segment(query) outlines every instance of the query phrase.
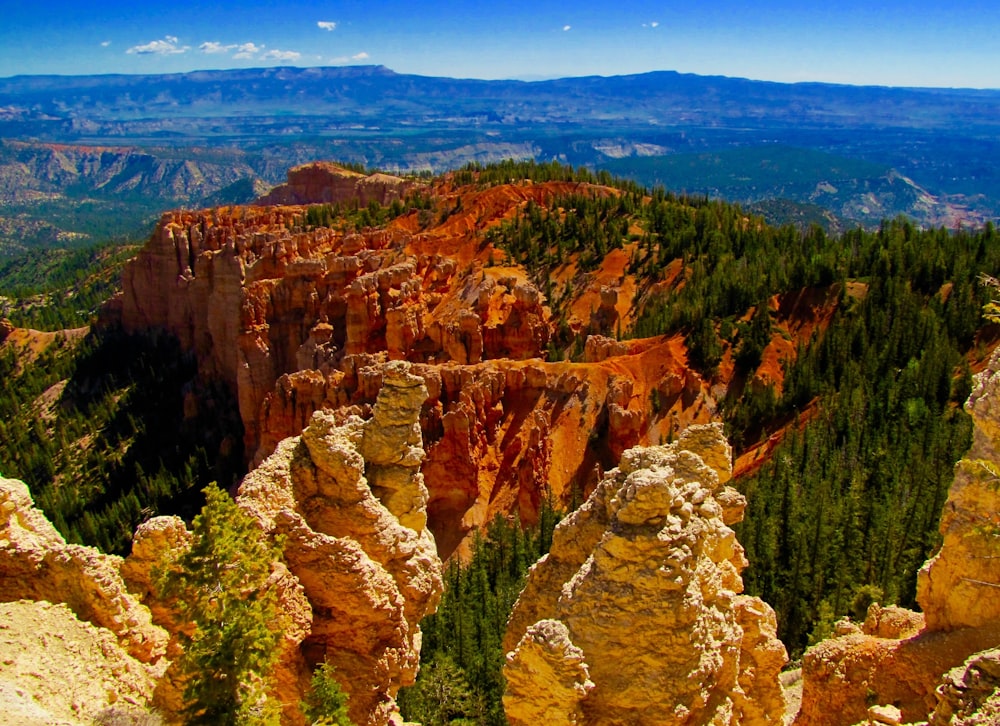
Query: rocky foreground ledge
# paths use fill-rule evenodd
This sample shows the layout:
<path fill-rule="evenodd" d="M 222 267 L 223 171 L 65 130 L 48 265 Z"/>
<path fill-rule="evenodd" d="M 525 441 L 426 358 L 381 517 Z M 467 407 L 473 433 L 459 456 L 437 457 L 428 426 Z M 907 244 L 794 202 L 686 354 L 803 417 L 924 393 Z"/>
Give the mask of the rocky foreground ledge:
<path fill-rule="evenodd" d="M 505 705 L 511 724 L 780 724 L 786 709 L 777 676 L 786 659 L 769 606 L 742 593 L 743 552 L 730 526 L 742 517 L 745 499 L 729 485 L 731 451 L 718 425 L 688 427 L 670 446 L 632 448 L 602 480 L 587 502 L 556 528 L 550 553 L 535 565 L 508 624 Z M 299 708 L 313 664 L 332 662 L 349 695 L 354 722 L 374 726 L 400 722 L 393 697 L 416 676 L 420 645 L 419 620 L 435 608 L 442 589 L 441 563 L 426 523 L 427 492 L 419 469 L 424 453 L 418 417 L 428 389 L 407 363 L 395 362 L 379 368 L 382 380 L 370 420 L 316 411 L 302 435 L 287 439 L 243 482 L 236 502 L 259 522 L 262 537 L 284 536 L 285 552 L 270 578 L 292 623 L 284 632 L 274 694 L 284 705 L 283 723 L 304 724 Z M 180 687 L 171 669 L 185 624 L 150 588 L 150 570 L 163 554 L 190 546 L 190 535 L 179 518 L 154 518 L 138 529 L 132 554 L 126 560 L 66 542 L 36 508 L 24 483 L 0 478 L 0 711 L 20 724 L 91 723 L 98 718 L 134 718 L 155 708 L 172 724 L 178 717 Z M 804 658 L 802 706 L 796 724 L 919 723 L 964 725 L 1000 723 L 1000 521 L 1000 475 L 1000 354 L 980 376 L 967 407 L 975 422 L 975 440 L 967 458 L 960 462 L 942 521 L 943 547 L 921 571 L 918 594 L 923 614 L 874 605 L 864 625 L 838 624 L 839 636 L 810 649 Z"/>

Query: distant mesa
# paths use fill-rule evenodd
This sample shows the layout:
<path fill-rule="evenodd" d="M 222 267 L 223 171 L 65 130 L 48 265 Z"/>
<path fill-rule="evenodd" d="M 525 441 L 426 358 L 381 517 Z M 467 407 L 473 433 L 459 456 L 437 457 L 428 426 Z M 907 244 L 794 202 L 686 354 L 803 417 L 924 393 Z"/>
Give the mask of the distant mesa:
<path fill-rule="evenodd" d="M 287 183 L 275 188 L 254 203 L 259 206 L 292 205 L 355 202 L 361 207 L 374 201 L 384 206 L 404 197 L 408 191 L 415 186 L 415 182 L 383 173 L 367 175 L 351 170 L 332 162 L 314 162 L 292 168 L 287 175 Z"/>

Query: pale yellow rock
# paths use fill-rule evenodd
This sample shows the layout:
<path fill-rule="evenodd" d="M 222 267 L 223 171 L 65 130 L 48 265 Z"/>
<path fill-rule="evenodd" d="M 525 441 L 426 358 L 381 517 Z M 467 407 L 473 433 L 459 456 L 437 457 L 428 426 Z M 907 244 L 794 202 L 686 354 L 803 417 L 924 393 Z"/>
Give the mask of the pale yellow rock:
<path fill-rule="evenodd" d="M 777 637 L 777 621 L 773 609 L 759 598 L 739 594 L 736 599 L 736 620 L 743 632 L 741 643 L 738 680 L 740 689 L 734 693 L 735 709 L 735 723 L 741 726 L 763 726 L 774 723 L 775 714 L 783 712 L 785 708 L 785 697 L 780 678 L 782 669 L 787 662 L 787 654 L 783 645 Z"/>
<path fill-rule="evenodd" d="M 1000 650 L 994 649 L 971 656 L 966 662 L 947 673 L 936 691 L 937 705 L 929 720 L 930 726 L 986 726 L 1000 723 Z"/>
<path fill-rule="evenodd" d="M 0 604 L 0 723 L 22 726 L 91 725 L 99 717 L 110 719 L 100 723 L 141 723 L 141 717 L 150 718 L 150 704 L 155 683 L 162 667 L 148 666 L 130 656 L 119 644 L 114 634 L 107 630 L 79 620 L 68 606 L 27 600 Z"/>
<path fill-rule="evenodd" d="M 408 365 L 402 362 L 386 365 L 383 384 L 369 422 L 353 416 L 340 426 L 329 412 L 317 411 L 301 436 L 283 441 L 274 453 L 244 479 L 236 502 L 258 520 L 264 532 L 285 538 L 284 561 L 302 586 L 311 610 L 311 622 L 301 642 L 303 682 L 308 685 L 307 667 L 325 660 L 333 664 L 349 698 L 350 715 L 356 723 L 382 726 L 398 715 L 394 699 L 400 687 L 414 682 L 419 662 L 420 620 L 436 608 L 442 589 L 442 566 L 426 521 L 426 492 L 418 469 L 423 457 L 418 419 L 426 391 L 423 380 L 409 373 Z M 290 691 L 284 691 L 282 701 L 296 700 Z"/>
<path fill-rule="evenodd" d="M 94 548 L 68 544 L 34 506 L 26 485 L 18 480 L 0 479 L 0 601 L 37 600 L 67 604 L 80 619 L 111 631 L 131 655 L 145 662 L 153 662 L 165 654 L 168 636 L 162 629 L 153 625 L 149 610 L 129 593 L 121 576 L 122 558 L 103 554 Z"/>
<path fill-rule="evenodd" d="M 569 726 L 583 723 L 582 703 L 594 686 L 581 650 L 571 643 L 566 625 L 556 620 L 543 620 L 529 627 L 514 652 L 508 654 L 505 668 L 506 692 L 503 699 L 508 720 L 512 726 Z"/>
<path fill-rule="evenodd" d="M 940 527 L 943 543 L 940 551 L 921 568 L 918 578 L 918 600 L 925 615 L 928 629 L 943 630 L 965 627 L 977 627 L 1000 620 L 1000 525 L 995 516 L 1000 509 L 1000 488 L 997 483 L 1000 472 L 1000 355 L 995 354 L 986 370 L 976 376 L 974 389 L 965 407 L 975 423 L 971 449 L 956 467 L 955 476 L 942 516 Z"/>
<path fill-rule="evenodd" d="M 965 407 L 974 421 L 973 444 L 965 458 L 956 465 L 954 479 L 941 519 L 942 546 L 919 572 L 917 597 L 923 613 L 919 614 L 892 607 L 871 606 L 862 629 L 853 624 L 835 630 L 838 636 L 808 649 L 803 660 L 803 698 L 796 724 L 819 726 L 863 722 L 870 702 L 891 703 L 900 709 L 902 722 L 924 721 L 935 707 L 935 691 L 943 675 L 979 651 L 1000 645 L 1000 523 L 996 514 L 1000 509 L 1000 488 L 997 484 L 1000 467 L 1000 353 L 995 353 L 986 370 L 976 376 L 974 390 Z M 994 716 L 973 715 L 968 723 L 998 723 Z M 943 715 L 936 723 L 951 723 Z"/>
<path fill-rule="evenodd" d="M 725 724 L 778 722 L 785 712 L 778 674 L 787 657 L 775 635 L 774 612 L 756 598 L 738 598 L 743 584 L 738 572 L 747 564 L 733 532 L 724 522 L 725 513 L 739 510 L 741 497 L 722 485 L 731 474 L 728 447 L 719 425 L 695 427 L 674 445 L 633 449 L 624 453 L 619 468 L 607 473 L 585 505 L 558 525 L 549 555 L 533 567 L 508 624 L 505 642 L 512 650 L 504 673 L 523 669 L 522 646 L 537 649 L 532 638 L 524 639 L 534 623 L 551 619 L 565 626 L 570 643 L 580 650 L 595 687 L 575 706 L 564 689 L 551 693 L 553 713 L 571 714 L 580 709 L 579 724 Z M 546 692 L 523 679 L 504 701 L 508 713 L 540 713 L 545 704 Z M 685 444 L 707 455 L 707 461 L 696 452 L 682 448 Z M 715 498 L 725 491 L 726 507 Z"/>

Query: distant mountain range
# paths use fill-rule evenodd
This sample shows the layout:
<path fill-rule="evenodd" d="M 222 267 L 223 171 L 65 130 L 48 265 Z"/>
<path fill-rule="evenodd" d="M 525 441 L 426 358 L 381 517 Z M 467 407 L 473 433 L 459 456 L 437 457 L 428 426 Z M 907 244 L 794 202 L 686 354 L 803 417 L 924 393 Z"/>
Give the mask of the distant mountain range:
<path fill-rule="evenodd" d="M 444 170 L 475 161 L 533 157 L 609 169 L 641 181 L 762 206 L 776 221 L 837 219 L 834 225 L 876 225 L 883 218 L 905 213 L 925 225 L 977 224 L 1000 217 L 1000 171 L 992 161 L 1000 150 L 1000 91 L 773 83 L 661 71 L 631 76 L 570 78 L 532 82 L 436 78 L 399 74 L 380 66 L 322 68 L 271 68 L 162 75 L 22 76 L 0 79 L 0 139 L 23 142 L 0 147 L 0 176 L 6 193 L 0 201 L 0 246 L 10 250 L 60 239 L 94 240 L 101 227 L 68 221 L 66 204 L 121 205 L 115 217 L 125 225 L 137 226 L 164 208 L 214 201 L 239 201 L 240 191 L 278 183 L 289 166 L 313 159 L 338 159 L 396 171 Z M 66 145 L 116 148 L 71 150 Z M 814 214 L 816 206 L 831 210 L 832 215 Z M 35 230 L 22 240 L 16 230 Z"/>

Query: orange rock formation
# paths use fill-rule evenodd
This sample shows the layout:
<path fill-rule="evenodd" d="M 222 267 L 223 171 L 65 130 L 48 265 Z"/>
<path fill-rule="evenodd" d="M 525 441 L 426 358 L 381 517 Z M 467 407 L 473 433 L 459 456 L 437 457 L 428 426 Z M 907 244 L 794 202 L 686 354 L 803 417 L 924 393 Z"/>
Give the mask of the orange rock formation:
<path fill-rule="evenodd" d="M 274 188 L 256 203 L 263 206 L 349 202 L 364 206 L 373 201 L 385 206 L 397 199 L 401 199 L 412 188 L 417 185 L 413 182 L 386 174 L 367 175 L 348 170 L 336 164 L 327 162 L 313 162 L 293 168 L 287 173 L 287 183 Z"/>
<path fill-rule="evenodd" d="M 545 298 L 521 268 L 491 265 L 505 256 L 486 240 L 484 232 L 530 202 L 547 203 L 559 195 L 583 190 L 579 183 L 523 184 L 453 190 L 445 182 L 432 189 L 437 210 L 413 210 L 379 229 L 306 228 L 304 206 L 238 207 L 166 214 L 151 239 L 124 273 L 124 293 L 116 308 L 126 329 L 166 328 L 198 356 L 201 372 L 223 378 L 237 394 L 248 456 L 257 465 L 286 437 L 300 433 L 316 409 L 336 409 L 340 418 L 368 411 L 378 392 L 381 370 L 389 360 L 411 360 L 431 394 L 420 416 L 428 452 L 423 470 L 430 493 L 429 521 L 445 557 L 457 548 L 468 531 L 500 512 L 518 511 L 529 522 L 542 499 L 550 494 L 565 506 L 575 494 L 582 498 L 627 447 L 668 440 L 690 422 L 709 422 L 716 404 L 710 384 L 688 368 L 682 339 L 619 342 L 596 336 L 587 346 L 584 363 L 548 363 L 543 360 L 555 324 Z M 570 315 L 568 325 L 583 332 L 609 327 L 612 321 L 630 319 L 635 283 L 626 275 L 623 255 L 609 255 L 603 267 L 581 278 L 571 310 L 597 311 Z M 308 192 L 294 199 L 333 198 L 365 178 L 327 166 L 295 170 L 289 178 Z M 593 186 L 595 195 L 616 192 Z"/>

